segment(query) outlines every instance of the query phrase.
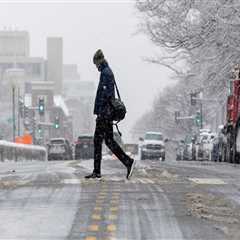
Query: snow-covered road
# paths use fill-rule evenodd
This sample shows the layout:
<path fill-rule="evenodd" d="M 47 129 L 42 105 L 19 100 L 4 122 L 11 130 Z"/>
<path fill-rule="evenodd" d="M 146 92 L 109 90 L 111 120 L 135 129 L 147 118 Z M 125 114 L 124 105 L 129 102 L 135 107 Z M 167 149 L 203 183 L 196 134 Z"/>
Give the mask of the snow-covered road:
<path fill-rule="evenodd" d="M 75 239 L 94 240 L 112 239 L 127 240 L 156 240 L 205 239 L 209 240 L 230 239 L 238 240 L 240 235 L 238 228 L 240 220 L 239 189 L 238 181 L 240 174 L 239 168 L 229 165 L 210 163 L 184 162 L 170 162 L 139 161 L 131 181 L 125 180 L 126 171 L 119 161 L 107 157 L 103 162 L 103 179 L 100 181 L 84 179 L 84 175 L 92 170 L 92 160 L 86 161 L 58 161 L 46 163 L 38 162 L 0 163 L 0 240 L 43 240 L 66 239 L 71 240 Z"/>

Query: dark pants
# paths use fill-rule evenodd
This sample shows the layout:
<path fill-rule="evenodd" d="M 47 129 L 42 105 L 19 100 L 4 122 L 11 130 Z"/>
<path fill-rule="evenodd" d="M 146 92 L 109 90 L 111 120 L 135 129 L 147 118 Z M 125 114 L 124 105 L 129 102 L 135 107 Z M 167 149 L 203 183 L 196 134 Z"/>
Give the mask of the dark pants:
<path fill-rule="evenodd" d="M 130 166 L 133 160 L 127 155 L 125 153 L 114 139 L 113 136 L 113 127 L 112 122 L 105 119 L 97 119 L 96 122 L 96 127 L 94 137 L 94 172 L 97 173 L 101 173 L 101 169 L 102 151 L 102 144 L 105 139 L 105 143 L 108 147 L 118 158 L 126 167 Z"/>

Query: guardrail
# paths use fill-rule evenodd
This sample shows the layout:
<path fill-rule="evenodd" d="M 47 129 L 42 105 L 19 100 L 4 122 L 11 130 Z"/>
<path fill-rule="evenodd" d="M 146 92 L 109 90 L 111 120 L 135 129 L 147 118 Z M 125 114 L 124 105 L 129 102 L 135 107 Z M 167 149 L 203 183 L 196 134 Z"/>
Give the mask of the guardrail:
<path fill-rule="evenodd" d="M 0 160 L 1 162 L 8 161 L 22 161 L 29 160 L 34 161 L 32 160 L 43 161 L 47 161 L 47 151 L 45 147 L 32 145 L 18 144 L 6 141 L 1 140 L 0 143 Z"/>

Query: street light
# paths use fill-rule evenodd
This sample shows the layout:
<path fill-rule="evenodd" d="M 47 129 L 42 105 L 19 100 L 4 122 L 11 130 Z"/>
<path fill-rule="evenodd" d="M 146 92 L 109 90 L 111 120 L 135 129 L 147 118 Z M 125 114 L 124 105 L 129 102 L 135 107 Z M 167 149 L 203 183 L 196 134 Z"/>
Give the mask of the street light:
<path fill-rule="evenodd" d="M 15 91 L 17 86 L 18 90 L 18 94 L 19 96 L 21 82 L 23 82 L 24 77 L 25 73 L 24 69 L 16 68 L 11 68 L 6 70 L 6 74 L 8 79 L 9 79 L 12 91 L 12 107 L 13 131 L 13 142 L 15 142 L 16 132 L 16 119 L 15 112 L 16 106 L 15 97 L 16 93 Z M 18 113 L 18 130 L 20 134 L 20 113 Z"/>

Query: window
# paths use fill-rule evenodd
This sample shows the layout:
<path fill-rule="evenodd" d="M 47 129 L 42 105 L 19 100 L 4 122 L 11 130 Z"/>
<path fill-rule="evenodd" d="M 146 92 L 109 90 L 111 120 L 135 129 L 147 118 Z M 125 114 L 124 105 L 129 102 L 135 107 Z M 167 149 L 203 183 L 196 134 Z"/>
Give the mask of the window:
<path fill-rule="evenodd" d="M 162 141 L 163 139 L 163 138 L 162 134 L 146 134 L 145 137 L 146 140 L 157 140 Z"/>

